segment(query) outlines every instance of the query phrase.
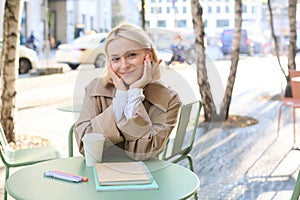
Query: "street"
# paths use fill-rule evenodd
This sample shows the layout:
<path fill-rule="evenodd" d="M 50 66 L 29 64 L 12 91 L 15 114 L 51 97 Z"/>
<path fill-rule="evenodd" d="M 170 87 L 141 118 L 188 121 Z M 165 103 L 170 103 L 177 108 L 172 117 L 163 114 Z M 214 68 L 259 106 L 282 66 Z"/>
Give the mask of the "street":
<path fill-rule="evenodd" d="M 250 116 L 259 120 L 259 124 L 251 127 L 224 130 L 214 138 L 214 142 L 210 144 L 206 134 L 200 129 L 195 142 L 195 148 L 192 153 L 195 162 L 195 171 L 199 176 L 201 184 L 198 194 L 201 199 L 279 199 L 290 199 L 300 163 L 300 151 L 290 151 L 292 144 L 292 132 L 291 109 L 285 109 L 282 116 L 282 127 L 280 135 L 280 140 L 276 140 L 277 114 L 280 101 L 270 100 L 271 97 L 279 94 L 281 86 L 284 80 L 275 58 L 271 57 L 259 58 L 242 58 L 239 63 L 230 111 L 230 114 Z M 76 119 L 77 115 L 57 110 L 58 106 L 67 105 L 80 102 L 84 93 L 84 87 L 91 80 L 101 74 L 102 69 L 95 69 L 91 66 L 82 66 L 77 70 L 64 70 L 64 73 L 44 76 L 28 76 L 20 77 L 18 81 L 17 108 L 18 106 L 16 129 L 17 134 L 37 135 L 49 139 L 51 143 L 60 145 L 63 151 L 67 156 L 67 138 L 69 129 Z M 163 80 L 177 90 L 183 102 L 187 102 L 199 97 L 195 70 L 194 66 L 175 65 L 170 69 L 163 68 Z M 213 92 L 217 105 L 221 102 L 230 66 L 230 61 L 216 61 L 208 66 L 208 74 Z M 0 186 L 0 198 L 2 198 L 3 190 L 4 169 L 1 163 L 0 174 L 1 181 Z M 299 137 L 300 126 L 298 122 L 296 129 Z M 187 166 L 186 162 L 181 164 Z M 297 120 L 299 122 L 299 114 Z"/>

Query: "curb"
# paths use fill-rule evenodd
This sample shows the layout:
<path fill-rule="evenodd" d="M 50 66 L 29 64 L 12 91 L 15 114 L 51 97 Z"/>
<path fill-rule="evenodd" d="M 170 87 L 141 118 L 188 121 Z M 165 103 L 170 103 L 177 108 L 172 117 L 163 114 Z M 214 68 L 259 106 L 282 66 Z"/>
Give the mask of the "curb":
<path fill-rule="evenodd" d="M 63 68 L 61 67 L 52 67 L 50 68 L 43 68 L 33 69 L 28 73 L 31 75 L 37 76 L 46 75 L 61 73 L 63 73 Z"/>

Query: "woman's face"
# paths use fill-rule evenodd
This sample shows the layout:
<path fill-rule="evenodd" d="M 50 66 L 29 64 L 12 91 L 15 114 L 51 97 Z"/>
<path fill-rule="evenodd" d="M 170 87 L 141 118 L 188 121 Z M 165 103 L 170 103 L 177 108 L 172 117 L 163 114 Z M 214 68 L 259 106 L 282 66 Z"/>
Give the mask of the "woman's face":
<path fill-rule="evenodd" d="M 144 61 L 147 54 L 147 50 L 141 48 L 134 42 L 124 38 L 120 37 L 108 43 L 107 50 L 109 64 L 118 77 L 120 77 L 125 83 L 129 85 L 140 79 L 142 77 L 144 69 Z"/>

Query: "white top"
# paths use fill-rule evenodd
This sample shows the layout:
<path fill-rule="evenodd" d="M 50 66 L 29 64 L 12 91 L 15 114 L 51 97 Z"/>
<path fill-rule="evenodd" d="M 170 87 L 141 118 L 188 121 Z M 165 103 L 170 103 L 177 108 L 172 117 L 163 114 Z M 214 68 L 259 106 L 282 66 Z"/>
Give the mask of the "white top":
<path fill-rule="evenodd" d="M 134 89 L 130 89 L 127 91 L 121 90 L 117 90 L 116 92 L 116 96 L 113 100 L 112 104 L 116 122 L 118 122 L 122 119 L 121 118 L 125 116 L 127 120 L 128 119 L 132 118 L 134 114 L 138 103 L 143 101 L 145 97 L 143 93 L 143 89 L 141 88 L 132 88 Z"/>

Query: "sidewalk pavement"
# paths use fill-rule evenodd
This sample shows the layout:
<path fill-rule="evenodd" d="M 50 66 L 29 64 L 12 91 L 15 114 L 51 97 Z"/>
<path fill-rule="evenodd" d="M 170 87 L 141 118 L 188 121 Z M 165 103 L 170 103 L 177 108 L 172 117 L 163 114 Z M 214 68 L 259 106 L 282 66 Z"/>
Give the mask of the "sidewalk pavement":
<path fill-rule="evenodd" d="M 240 128 L 222 129 L 219 134 L 209 133 L 203 128 L 199 128 L 195 140 L 194 147 L 191 153 L 194 161 L 195 173 L 200 177 L 200 187 L 198 191 L 198 195 L 200 200 L 277 200 L 289 200 L 292 195 L 300 165 L 300 151 L 292 149 L 293 145 L 292 109 L 288 108 L 283 109 L 280 134 L 277 138 L 277 120 L 280 101 L 269 98 L 278 94 L 279 90 L 274 89 L 274 87 L 265 87 L 264 83 L 270 81 L 265 79 L 264 71 L 270 69 L 258 70 L 254 64 L 252 71 L 260 72 L 254 77 L 249 77 L 253 82 L 251 87 L 242 86 L 246 89 L 239 93 L 234 92 L 234 97 L 231 103 L 230 114 L 237 115 L 248 116 L 256 119 L 260 122 L 256 125 Z M 241 87 L 241 80 L 245 81 L 245 76 L 236 80 L 236 88 Z M 0 183 L 0 198 L 2 198 L 3 192 L 3 180 Z M 299 132 L 300 127 L 298 122 L 297 126 L 298 146 L 300 142 Z M 4 179 L 4 168 L 0 168 L 0 178 Z M 181 165 L 188 167 L 188 163 L 182 160 Z M 248 76 L 248 71 L 238 72 Z M 299 114 L 297 120 L 299 123 Z"/>
<path fill-rule="evenodd" d="M 200 178 L 200 188 L 198 192 L 199 199 L 212 200 L 222 200 L 226 199 L 245 200 L 290 200 L 299 170 L 300 162 L 300 150 L 292 150 L 293 144 L 293 134 L 292 119 L 286 117 L 291 116 L 292 110 L 289 108 L 285 109 L 283 114 L 286 118 L 282 120 L 280 135 L 277 139 L 277 117 L 280 101 L 276 101 L 265 99 L 263 92 L 259 95 L 254 93 L 252 95 L 248 93 L 247 96 L 248 102 L 244 99 L 243 105 L 239 105 L 240 100 L 236 99 L 231 103 L 237 107 L 243 107 L 246 105 L 251 105 L 251 110 L 244 110 L 240 114 L 246 116 L 250 116 L 260 121 L 258 124 L 244 128 L 224 129 L 219 135 L 217 140 L 206 154 L 202 152 L 208 149 L 202 147 L 206 146 L 210 146 L 204 143 L 207 142 L 205 130 L 200 129 L 196 139 L 192 155 L 195 161 L 195 172 Z M 298 145 L 300 140 L 299 133 L 299 124 L 297 127 L 298 141 Z"/>

